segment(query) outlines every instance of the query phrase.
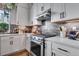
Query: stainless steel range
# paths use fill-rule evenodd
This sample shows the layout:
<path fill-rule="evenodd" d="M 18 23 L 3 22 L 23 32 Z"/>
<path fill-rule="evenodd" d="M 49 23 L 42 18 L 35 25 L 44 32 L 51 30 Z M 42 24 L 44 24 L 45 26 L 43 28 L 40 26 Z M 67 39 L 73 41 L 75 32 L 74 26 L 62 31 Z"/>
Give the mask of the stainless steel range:
<path fill-rule="evenodd" d="M 44 56 L 45 54 L 45 47 L 44 40 L 44 36 L 39 35 L 37 36 L 32 36 L 31 43 L 31 51 L 32 55 L 39 56 Z"/>
<path fill-rule="evenodd" d="M 45 40 L 46 42 L 46 38 L 55 37 L 56 35 L 51 36 L 43 35 L 35 35 L 37 36 L 32 36 L 31 43 L 31 52 L 34 57 L 34 55 L 37 56 L 45 56 L 45 51 L 47 42 L 46 44 Z"/>

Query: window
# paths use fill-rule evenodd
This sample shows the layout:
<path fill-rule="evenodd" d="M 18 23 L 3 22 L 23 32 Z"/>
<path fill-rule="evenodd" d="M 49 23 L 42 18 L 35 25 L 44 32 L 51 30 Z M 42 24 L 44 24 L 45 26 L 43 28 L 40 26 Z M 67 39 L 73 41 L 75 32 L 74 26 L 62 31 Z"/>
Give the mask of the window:
<path fill-rule="evenodd" d="M 0 10 L 0 30 L 2 33 L 4 29 L 3 30 L 4 26 L 3 28 L 4 25 L 3 24 L 5 23 L 7 27 L 7 23 L 9 25 L 8 30 L 6 30 L 3 32 L 8 32 L 10 29 L 10 23 L 9 19 L 10 21 L 9 17 L 10 17 L 9 11 L 4 9 L 5 10 Z"/>
<path fill-rule="evenodd" d="M 3 23 L 4 22 L 9 24 L 9 16 L 10 16 L 8 11 L 6 10 L 0 10 L 0 23 Z"/>

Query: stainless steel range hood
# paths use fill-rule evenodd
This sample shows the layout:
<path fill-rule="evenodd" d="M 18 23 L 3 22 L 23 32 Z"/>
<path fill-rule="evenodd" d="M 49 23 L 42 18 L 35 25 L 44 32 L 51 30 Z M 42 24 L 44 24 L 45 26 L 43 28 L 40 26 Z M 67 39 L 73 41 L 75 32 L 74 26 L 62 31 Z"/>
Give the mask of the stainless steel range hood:
<path fill-rule="evenodd" d="M 37 18 L 38 21 L 47 20 L 51 20 L 51 9 L 48 9 L 48 10 L 39 15 Z"/>

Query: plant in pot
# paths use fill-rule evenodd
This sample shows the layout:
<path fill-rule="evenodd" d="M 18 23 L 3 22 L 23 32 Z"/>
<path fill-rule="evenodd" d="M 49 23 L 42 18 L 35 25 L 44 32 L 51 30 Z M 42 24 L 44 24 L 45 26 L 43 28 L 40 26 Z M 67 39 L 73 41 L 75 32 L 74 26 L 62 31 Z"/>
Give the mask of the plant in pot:
<path fill-rule="evenodd" d="M 16 4 L 14 3 L 6 3 L 5 6 L 6 9 L 11 10 L 15 8 L 16 8 Z"/>
<path fill-rule="evenodd" d="M 0 23 L 0 32 L 6 32 L 8 30 L 9 26 L 7 23 Z"/>

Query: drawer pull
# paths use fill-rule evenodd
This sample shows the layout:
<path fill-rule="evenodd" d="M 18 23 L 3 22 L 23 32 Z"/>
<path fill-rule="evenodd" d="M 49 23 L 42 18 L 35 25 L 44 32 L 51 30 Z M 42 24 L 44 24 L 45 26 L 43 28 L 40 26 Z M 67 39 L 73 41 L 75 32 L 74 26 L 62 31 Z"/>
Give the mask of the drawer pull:
<path fill-rule="evenodd" d="M 13 41 L 10 41 L 10 45 L 13 45 Z"/>
<path fill-rule="evenodd" d="M 65 52 L 69 52 L 68 51 L 61 48 L 57 48 L 60 50 Z"/>

